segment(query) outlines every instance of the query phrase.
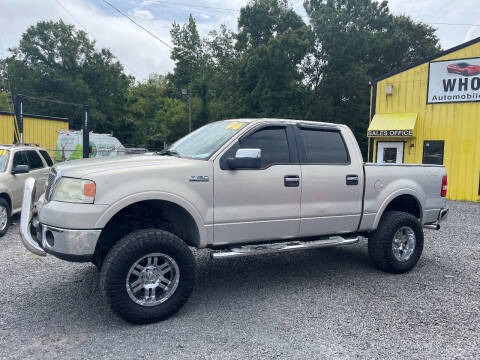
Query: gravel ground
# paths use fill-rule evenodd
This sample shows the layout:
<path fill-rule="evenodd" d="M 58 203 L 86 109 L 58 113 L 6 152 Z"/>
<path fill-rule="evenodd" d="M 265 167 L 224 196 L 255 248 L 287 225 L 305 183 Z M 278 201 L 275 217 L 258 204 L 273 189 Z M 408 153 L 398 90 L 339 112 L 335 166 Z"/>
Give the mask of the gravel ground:
<path fill-rule="evenodd" d="M 188 303 L 172 318 L 164 322 L 145 326 L 134 326 L 121 321 L 111 313 L 104 303 L 98 285 L 99 272 L 93 265 L 64 262 L 51 256 L 40 258 L 28 252 L 20 244 L 17 225 L 13 226 L 5 237 L 1 238 L 2 258 L 0 265 L 0 358 L 142 359 L 146 358 L 187 359 L 263 359 L 278 358 L 301 359 L 331 358 L 426 359 L 479 358 L 480 340 L 480 204 L 450 202 L 451 213 L 447 222 L 439 232 L 427 229 L 425 249 L 418 266 L 408 274 L 392 275 L 380 272 L 369 266 L 366 243 L 342 248 L 317 249 L 286 254 L 212 261 L 205 250 L 197 253 L 198 276 L 195 290 Z"/>

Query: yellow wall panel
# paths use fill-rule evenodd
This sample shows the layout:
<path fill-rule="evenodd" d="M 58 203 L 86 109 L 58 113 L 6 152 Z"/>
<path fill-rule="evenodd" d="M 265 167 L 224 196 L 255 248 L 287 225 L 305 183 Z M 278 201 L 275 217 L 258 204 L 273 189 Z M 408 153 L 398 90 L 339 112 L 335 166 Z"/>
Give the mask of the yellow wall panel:
<path fill-rule="evenodd" d="M 377 114 L 400 113 L 418 113 L 417 126 L 416 130 L 417 136 L 413 139 L 406 139 L 404 163 L 422 163 L 424 140 L 444 140 L 444 164 L 447 170 L 449 183 L 448 190 L 448 198 L 458 200 L 480 201 L 479 190 L 480 166 L 480 102 L 440 104 L 426 104 L 429 62 L 422 64 L 377 82 L 376 106 L 375 110 Z M 480 57 L 480 42 L 435 59 L 434 61 L 459 59 L 473 57 Z M 388 83 L 393 85 L 393 95 L 385 95 L 385 87 Z M 375 139 L 375 141 L 399 141 L 399 139 Z M 376 148 L 376 143 L 374 149 L 374 157 Z"/>
<path fill-rule="evenodd" d="M 53 158 L 59 131 L 62 130 L 69 130 L 69 125 L 68 120 L 60 120 L 36 118 L 25 116 L 24 119 L 24 142 L 27 143 L 37 144 L 47 149 Z M 0 114 L 0 144 L 12 144 L 14 140 L 14 132 L 15 130 L 14 119 L 12 115 Z"/>
<path fill-rule="evenodd" d="M 55 149 L 59 131 L 62 130 L 68 130 L 69 128 L 67 120 L 63 121 L 57 120 L 42 119 L 34 118 L 24 118 L 24 142 L 38 144 L 48 150 L 52 157 Z"/>
<path fill-rule="evenodd" d="M 0 114 L 0 144 L 10 144 L 13 142 L 14 136 L 14 123 L 12 115 L 10 115 Z"/>

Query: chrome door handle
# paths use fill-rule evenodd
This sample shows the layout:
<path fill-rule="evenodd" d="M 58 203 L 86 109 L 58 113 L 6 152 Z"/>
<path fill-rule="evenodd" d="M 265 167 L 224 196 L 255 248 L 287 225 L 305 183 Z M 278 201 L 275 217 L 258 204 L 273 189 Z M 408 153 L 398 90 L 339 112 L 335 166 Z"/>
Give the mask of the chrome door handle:
<path fill-rule="evenodd" d="M 284 178 L 284 186 L 287 187 L 298 187 L 299 185 L 300 179 L 298 175 L 286 175 Z"/>
<path fill-rule="evenodd" d="M 346 185 L 358 185 L 359 181 L 359 179 L 358 175 L 347 175 L 346 178 Z"/>

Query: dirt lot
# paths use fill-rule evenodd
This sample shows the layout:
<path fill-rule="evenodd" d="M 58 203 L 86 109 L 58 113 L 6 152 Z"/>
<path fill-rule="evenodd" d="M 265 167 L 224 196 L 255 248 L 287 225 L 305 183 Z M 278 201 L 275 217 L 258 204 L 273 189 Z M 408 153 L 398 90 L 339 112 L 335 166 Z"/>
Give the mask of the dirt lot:
<path fill-rule="evenodd" d="M 2 260 L 0 267 L 0 358 L 60 358 L 87 359 L 91 358 L 132 359 L 156 358 L 245 359 L 278 358 L 301 359 L 332 358 L 425 359 L 480 358 L 480 204 L 450 202 L 451 213 L 448 221 L 440 231 L 427 230 L 424 254 L 416 268 L 407 275 L 389 275 L 370 267 L 365 243 L 349 247 L 312 250 L 286 254 L 212 261 L 205 250 L 197 254 L 199 272 L 195 290 L 187 305 L 174 317 L 164 322 L 146 326 L 132 326 L 118 319 L 105 306 L 98 287 L 98 271 L 93 265 L 68 263 L 50 256 L 41 258 L 29 253 L 20 245 L 17 224 L 0 240 Z"/>

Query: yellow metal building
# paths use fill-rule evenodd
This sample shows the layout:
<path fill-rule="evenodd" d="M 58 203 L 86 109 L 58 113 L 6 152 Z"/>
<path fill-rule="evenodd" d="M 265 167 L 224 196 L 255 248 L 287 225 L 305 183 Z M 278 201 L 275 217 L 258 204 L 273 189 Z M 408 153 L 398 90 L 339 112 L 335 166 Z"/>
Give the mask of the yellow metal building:
<path fill-rule="evenodd" d="M 24 131 L 24 143 L 30 143 L 37 144 L 47 149 L 53 158 L 59 131 L 62 130 L 69 130 L 69 123 L 68 119 L 64 118 L 49 117 L 36 115 L 23 115 Z M 15 137 L 15 133 L 19 131 L 16 126 L 15 118 L 13 114 L 8 112 L 0 112 L 0 144 L 13 144 Z"/>
<path fill-rule="evenodd" d="M 371 81 L 371 102 L 370 123 L 367 135 L 369 139 L 369 161 L 390 163 L 423 164 L 445 164 L 448 176 L 448 189 L 447 198 L 456 200 L 480 201 L 480 37 L 417 63 Z"/>

